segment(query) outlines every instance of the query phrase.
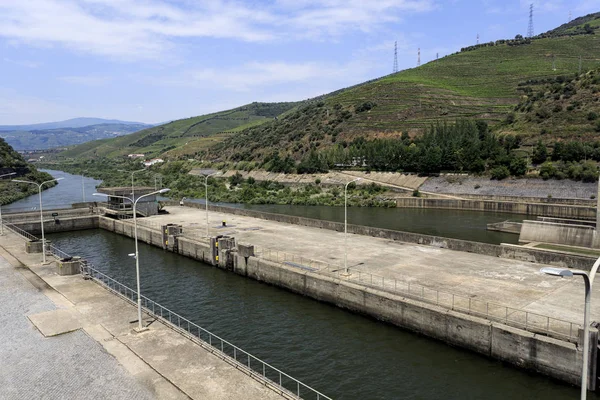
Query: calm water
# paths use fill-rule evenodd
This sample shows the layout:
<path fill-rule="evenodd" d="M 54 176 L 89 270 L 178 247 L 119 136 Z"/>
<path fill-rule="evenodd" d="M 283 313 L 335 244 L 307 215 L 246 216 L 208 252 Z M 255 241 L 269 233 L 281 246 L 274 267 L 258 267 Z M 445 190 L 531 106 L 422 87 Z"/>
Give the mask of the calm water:
<path fill-rule="evenodd" d="M 51 209 L 67 207 L 74 203 L 83 202 L 82 177 L 79 175 L 73 175 L 62 171 L 48 170 L 40 170 L 49 173 L 55 178 L 64 177 L 55 187 L 42 191 L 43 209 Z M 39 196 L 36 194 L 2 207 L 2 209 L 7 211 L 35 210 L 39 209 Z M 95 189 L 101 182 L 92 178 L 83 177 L 83 184 L 85 187 L 85 201 L 96 201 L 99 199 L 93 196 Z"/>
<path fill-rule="evenodd" d="M 515 221 L 522 221 L 526 216 L 518 214 L 496 213 L 472 211 L 394 208 L 373 208 L 349 207 L 348 212 L 348 223 L 453 238 L 496 244 L 505 243 L 518 243 L 518 235 L 486 230 L 486 224 L 508 220 Z M 52 170 L 44 170 L 56 178 L 64 177 L 57 186 L 43 192 L 43 201 L 44 209 L 58 208 L 82 201 L 82 180 L 80 175 L 73 175 L 65 172 Z M 222 204 L 228 206 L 340 222 L 344 221 L 344 207 L 282 205 L 268 205 Z M 39 202 L 38 196 L 34 195 L 3 207 L 3 210 L 37 209 Z M 92 195 L 100 181 L 90 178 L 84 178 L 86 201 L 103 200 Z M 204 202 L 201 200 L 187 199 L 192 202 Z"/>
<path fill-rule="evenodd" d="M 337 399 L 499 399 L 578 399 L 579 390 L 536 375 L 524 372 L 466 351 L 459 350 L 446 345 L 358 315 L 264 284 L 140 243 L 141 279 L 144 294 L 328 395 Z M 49 239 L 68 253 L 85 257 L 104 272 L 131 287 L 135 285 L 135 262 L 126 255 L 134 250 L 133 240 L 101 230 L 49 235 Z"/>

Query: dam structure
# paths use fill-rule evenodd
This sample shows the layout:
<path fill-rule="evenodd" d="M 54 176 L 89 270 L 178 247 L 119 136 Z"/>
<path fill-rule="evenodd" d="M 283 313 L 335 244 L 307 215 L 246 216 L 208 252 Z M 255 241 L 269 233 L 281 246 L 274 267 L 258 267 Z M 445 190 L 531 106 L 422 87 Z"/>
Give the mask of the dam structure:
<path fill-rule="evenodd" d="M 543 252 L 511 245 L 494 245 L 351 225 L 347 239 L 339 223 L 215 206 L 209 206 L 208 222 L 202 205 L 182 206 L 169 203 L 166 208 L 168 213 L 137 219 L 139 240 L 152 245 L 225 270 L 384 321 L 410 331 L 575 385 L 579 385 L 582 359 L 583 283 L 575 280 L 557 279 L 538 273 L 543 265 L 591 267 L 592 258 Z M 90 204 L 89 214 L 66 218 L 58 224 L 47 223 L 50 232 L 98 228 L 129 237 L 135 236 L 132 219 L 116 219 L 105 216 L 101 206 Z M 39 223 L 25 217 L 8 214 L 7 225 L 33 233 L 39 231 Z M 596 370 L 593 366 L 589 388 L 595 389 Z M 595 367 L 597 348 L 595 344 L 589 353 Z M 593 304 L 592 316 L 600 312 L 600 304 Z M 597 343 L 597 331 L 592 329 L 592 343 Z M 344 254 L 347 254 L 348 272 L 344 267 Z M 146 313 L 154 312 L 146 306 Z"/>

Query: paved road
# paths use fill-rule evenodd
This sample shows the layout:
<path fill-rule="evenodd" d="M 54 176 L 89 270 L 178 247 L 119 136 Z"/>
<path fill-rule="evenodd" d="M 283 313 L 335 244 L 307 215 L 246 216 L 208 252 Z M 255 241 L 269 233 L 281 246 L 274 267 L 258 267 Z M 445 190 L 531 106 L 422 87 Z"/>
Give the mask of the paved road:
<path fill-rule="evenodd" d="M 26 316 L 56 309 L 55 305 L 4 258 L 0 256 L 0 344 L 0 399 L 7 399 L 129 399 L 152 399 L 156 397 L 124 369 L 115 358 L 105 352 L 100 344 L 80 330 L 52 337 L 44 337 Z"/>

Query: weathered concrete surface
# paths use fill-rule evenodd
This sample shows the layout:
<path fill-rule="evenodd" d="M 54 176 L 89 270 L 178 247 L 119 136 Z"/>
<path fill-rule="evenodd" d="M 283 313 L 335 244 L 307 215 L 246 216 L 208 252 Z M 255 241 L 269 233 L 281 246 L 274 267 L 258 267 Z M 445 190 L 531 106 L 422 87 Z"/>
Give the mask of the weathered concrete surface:
<path fill-rule="evenodd" d="M 86 333 L 95 339 L 127 369 L 145 387 L 158 398 L 173 399 L 279 399 L 283 397 L 242 372 L 161 323 L 156 322 L 151 325 L 150 330 L 141 334 L 133 333 L 132 328 L 136 325 L 137 311 L 135 307 L 91 281 L 86 281 L 80 276 L 58 276 L 54 263 L 44 266 L 34 264 L 39 261 L 39 256 L 25 254 L 22 250 L 22 240 L 11 233 L 0 237 L 0 256 L 13 257 L 15 266 L 19 263 L 28 264 L 38 277 L 39 283 L 49 295 L 71 313 L 72 318 L 80 323 Z M 52 325 L 48 320 L 48 315 L 31 316 L 41 326 Z M 55 324 L 49 327 L 57 331 L 65 328 Z"/>
<path fill-rule="evenodd" d="M 412 208 L 427 208 L 446 209 L 500 212 L 531 215 L 541 215 L 561 218 L 594 220 L 596 217 L 596 208 L 592 206 L 552 204 L 538 203 L 529 203 L 509 201 L 483 200 L 451 199 L 442 199 L 420 198 L 410 197 L 412 198 L 400 198 L 396 200 L 397 207 Z"/>
<path fill-rule="evenodd" d="M 74 331 L 82 328 L 82 325 L 78 317 L 74 313 L 72 309 L 57 309 L 27 316 L 35 327 L 46 337 L 54 336 Z"/>
<path fill-rule="evenodd" d="M 427 288 L 452 292 L 483 301 L 488 301 L 565 320 L 581 323 L 583 318 L 583 281 L 576 279 L 561 279 L 541 274 L 539 270 L 544 264 L 515 260 L 432 247 L 360 235 L 348 235 L 348 265 L 351 271 L 367 272 L 405 283 L 417 283 Z M 328 263 L 334 266 L 343 267 L 344 253 L 344 236 L 343 232 L 294 225 L 237 215 L 209 212 L 209 227 L 211 236 L 222 235 L 234 236 L 238 243 L 254 244 L 256 253 L 263 256 L 269 250 L 272 257 L 283 259 L 285 254 L 319 262 L 318 267 Z M 156 227 L 169 222 L 183 225 L 186 238 L 203 240 L 206 230 L 204 211 L 185 207 L 168 207 L 170 214 L 137 220 L 140 225 Z M 600 320 L 600 285 L 594 289 L 594 297 L 598 296 L 599 301 L 592 301 L 592 319 Z M 220 227 L 223 219 L 228 221 L 228 227 Z M 192 248 L 184 248 L 185 253 L 194 252 Z"/>
<path fill-rule="evenodd" d="M 568 245 L 568 246 L 589 247 L 587 248 L 595 247 L 595 228 L 590 226 L 541 221 L 524 220 L 519 238 L 519 242 L 529 243 L 532 242 L 537 242 Z"/>

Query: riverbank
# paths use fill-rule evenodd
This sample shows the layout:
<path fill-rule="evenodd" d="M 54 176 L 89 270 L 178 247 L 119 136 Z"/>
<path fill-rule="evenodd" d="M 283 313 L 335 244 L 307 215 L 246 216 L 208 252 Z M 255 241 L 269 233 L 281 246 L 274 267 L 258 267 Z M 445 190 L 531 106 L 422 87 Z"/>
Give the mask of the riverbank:
<path fill-rule="evenodd" d="M 0 256 L 10 261 L 13 268 L 19 268 L 32 278 L 49 298 L 54 301 L 58 309 L 41 314 L 29 315 L 29 319 L 49 341 L 58 336 L 68 346 L 69 338 L 81 331 L 97 342 L 81 347 L 75 360 L 82 360 L 101 346 L 122 365 L 119 374 L 130 375 L 129 382 L 148 395 L 140 398 L 180 399 L 282 399 L 280 395 L 221 358 L 189 340 L 159 320 L 144 318 L 144 325 L 149 325 L 150 330 L 138 334 L 132 330 L 137 324 L 136 309 L 134 305 L 111 293 L 92 281 L 82 279 L 81 275 L 58 276 L 56 262 L 39 265 L 40 254 L 26 254 L 24 240 L 10 232 L 0 238 Z M 107 371 L 100 367 L 102 373 L 101 386 L 107 389 L 100 398 L 133 398 L 123 383 L 119 384 L 119 376 L 114 380 L 126 397 L 108 395 L 111 385 L 105 382 Z M 80 371 L 61 378 L 66 379 L 72 377 L 77 381 L 86 381 Z M 15 388 L 24 397 L 37 397 L 25 388 Z M 47 397 L 49 387 L 39 387 L 39 382 L 36 389 L 41 391 L 39 397 Z M 70 388 L 64 387 L 60 393 L 67 394 Z M 87 378 L 93 381 L 99 377 L 95 375 Z M 36 348 L 28 349 L 28 357 Z M 61 382 L 60 373 L 54 381 Z M 48 371 L 46 364 L 43 370 Z"/>

